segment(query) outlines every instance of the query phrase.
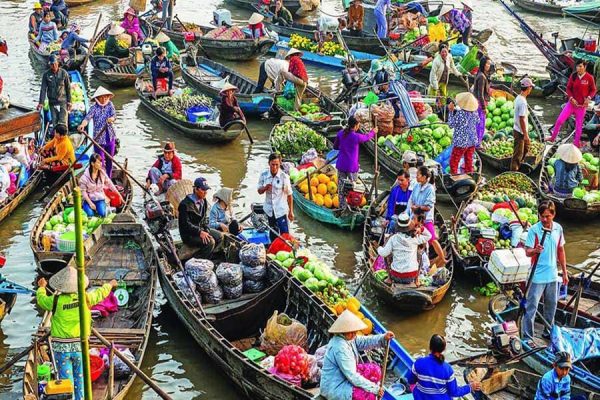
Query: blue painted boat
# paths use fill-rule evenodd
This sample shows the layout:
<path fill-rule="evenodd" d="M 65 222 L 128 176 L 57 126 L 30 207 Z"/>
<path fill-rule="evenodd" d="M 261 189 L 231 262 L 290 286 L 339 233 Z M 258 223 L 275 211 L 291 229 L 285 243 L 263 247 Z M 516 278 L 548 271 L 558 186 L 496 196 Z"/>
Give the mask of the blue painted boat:
<path fill-rule="evenodd" d="M 274 94 L 266 92 L 255 93 L 258 83 L 242 75 L 238 72 L 221 64 L 201 56 L 193 60 L 188 57 L 182 59 L 181 69 L 183 78 L 190 86 L 216 100 L 220 100 L 220 91 L 222 87 L 221 81 L 226 78 L 229 83 L 237 86 L 239 91 L 235 94 L 241 109 L 247 115 L 258 115 L 266 113 L 272 108 L 274 101 Z"/>
<path fill-rule="evenodd" d="M 307 51 L 308 50 L 302 50 L 303 54 L 302 58 L 305 62 L 333 69 L 344 69 L 346 65 L 346 58 L 339 56 L 330 56 Z M 270 48 L 269 53 L 274 53 L 283 57 L 290 48 L 289 43 L 289 37 L 280 36 L 278 42 Z M 381 58 L 381 56 L 379 55 L 356 51 L 351 50 L 350 52 L 359 64 L 369 63 L 373 60 Z"/>
<path fill-rule="evenodd" d="M 0 274 L 0 323 L 8 313 L 9 314 L 14 305 L 16 301 L 17 294 L 34 294 L 33 290 L 26 287 L 17 283 L 10 281 Z M 0 260 L 4 257 L 0 255 Z"/>
<path fill-rule="evenodd" d="M 575 362 L 570 372 L 572 383 L 580 386 L 593 392 L 600 392 L 600 368 L 596 359 Z M 519 305 L 518 301 L 501 294 L 494 297 L 490 300 L 489 309 L 490 314 L 498 324 L 507 321 L 516 321 L 521 331 L 522 324 L 522 317 L 517 320 L 519 309 Z M 545 349 L 523 359 L 524 362 L 537 373 L 543 374 L 553 368 L 554 354 L 550 349 Z M 562 326 L 567 326 L 571 318 L 571 311 L 558 308 L 555 317 L 555 324 Z M 584 317 L 578 314 L 575 324 L 575 328 L 600 328 L 600 323 Z M 536 320 L 536 342 L 546 341 L 540 337 L 543 329 L 539 317 Z M 532 349 L 525 340 L 521 340 L 523 347 L 523 353 Z M 540 304 L 539 309 L 540 315 L 542 312 L 542 304 Z"/>

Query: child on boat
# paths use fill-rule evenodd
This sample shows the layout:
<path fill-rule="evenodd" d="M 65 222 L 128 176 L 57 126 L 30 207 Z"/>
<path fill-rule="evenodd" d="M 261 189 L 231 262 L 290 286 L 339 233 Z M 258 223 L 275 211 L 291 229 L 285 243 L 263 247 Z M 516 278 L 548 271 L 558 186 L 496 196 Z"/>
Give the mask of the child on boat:
<path fill-rule="evenodd" d="M 58 40 L 60 36 L 57 26 L 51 19 L 51 12 L 45 12 L 41 23 L 39 26 L 39 31 L 38 35 L 35 40 L 38 44 L 39 50 L 44 51 L 49 44 L 53 42 Z"/>
<path fill-rule="evenodd" d="M 126 33 L 132 37 L 131 46 L 134 47 L 138 46 L 145 38 L 145 37 L 140 27 L 139 20 L 136 12 L 133 8 L 129 7 L 125 12 L 123 21 L 120 26 L 124 29 Z"/>

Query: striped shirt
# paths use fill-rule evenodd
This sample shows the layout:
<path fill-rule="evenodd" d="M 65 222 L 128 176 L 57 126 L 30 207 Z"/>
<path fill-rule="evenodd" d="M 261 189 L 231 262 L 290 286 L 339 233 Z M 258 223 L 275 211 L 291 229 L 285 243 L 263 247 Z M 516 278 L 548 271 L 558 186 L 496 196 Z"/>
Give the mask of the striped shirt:
<path fill-rule="evenodd" d="M 408 377 L 410 383 L 417 383 L 413 391 L 413 396 L 415 400 L 449 400 L 456 397 L 462 397 L 471 392 L 469 385 L 459 386 L 451 366 L 446 362 L 440 363 L 432 354 L 416 360 Z"/>

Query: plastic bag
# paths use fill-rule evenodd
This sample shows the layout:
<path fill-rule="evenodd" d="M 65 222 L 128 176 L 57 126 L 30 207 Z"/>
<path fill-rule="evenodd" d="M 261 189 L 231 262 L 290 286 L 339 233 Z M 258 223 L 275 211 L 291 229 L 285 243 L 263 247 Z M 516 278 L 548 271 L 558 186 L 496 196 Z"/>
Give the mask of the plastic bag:
<path fill-rule="evenodd" d="M 214 290 L 219 286 L 217 278 L 215 273 L 211 271 L 208 275 L 204 276 L 202 280 L 198 280 L 194 281 L 197 291 L 203 294 L 208 293 Z"/>
<path fill-rule="evenodd" d="M 305 349 L 307 348 L 307 330 L 305 326 L 296 320 L 292 319 L 283 313 L 281 314 L 276 310 L 268 321 L 264 331 L 261 335 L 261 350 L 270 355 L 276 355 L 285 345 L 297 345 Z"/>
<path fill-rule="evenodd" d="M 218 304 L 223 298 L 223 292 L 220 286 L 216 285 L 213 289 L 202 294 L 202 299 L 203 303 L 208 304 Z M 216 275 L 215 278 L 216 280 Z"/>
<path fill-rule="evenodd" d="M 278 377 L 296 386 L 300 387 L 302 382 L 302 380 L 301 376 L 296 376 L 279 372 L 277 370 L 275 367 L 272 367 L 268 369 L 269 372 Z"/>
<path fill-rule="evenodd" d="M 226 299 L 236 299 L 241 297 L 243 292 L 243 286 L 241 283 L 238 285 L 231 286 L 227 285 L 222 285 L 222 290 L 223 294 Z"/>
<path fill-rule="evenodd" d="M 258 280 L 246 279 L 243 283 L 243 292 L 246 293 L 258 293 L 264 290 L 267 286 L 265 281 L 263 280 Z"/>
<path fill-rule="evenodd" d="M 128 377 L 131 373 L 131 369 L 118 357 L 114 357 L 113 360 L 114 366 L 114 370 L 115 378 L 124 378 Z M 134 356 L 128 348 L 119 351 L 134 365 L 136 361 Z"/>
<path fill-rule="evenodd" d="M 173 275 L 173 279 L 179 289 L 183 292 L 186 297 L 192 304 L 196 305 L 195 297 L 193 293 L 196 289 L 196 286 L 190 278 L 189 280 L 185 279 L 184 273 L 181 270 Z M 187 284 L 190 282 L 191 286 Z"/>
<path fill-rule="evenodd" d="M 429 24 L 428 28 L 429 38 L 431 42 L 434 42 L 445 41 L 447 37 L 446 30 L 443 23 L 439 22 L 435 24 Z"/>
<path fill-rule="evenodd" d="M 244 281 L 250 280 L 251 281 L 261 281 L 265 279 L 267 270 L 266 265 L 260 265 L 254 266 L 242 264 L 242 269 Z"/>
<path fill-rule="evenodd" d="M 323 363 L 328 346 L 327 345 L 323 345 L 316 350 L 314 355 L 318 366 L 321 367 L 323 366 Z"/>
<path fill-rule="evenodd" d="M 225 286 L 241 286 L 243 278 L 242 269 L 240 264 L 226 263 L 221 263 L 216 269 L 216 275 L 220 283 Z"/>
<path fill-rule="evenodd" d="M 194 283 L 205 282 L 210 279 L 210 275 L 213 274 L 214 269 L 214 265 L 212 261 L 204 259 L 200 259 L 192 258 L 186 262 L 184 268 L 186 273 Z"/>
<path fill-rule="evenodd" d="M 308 363 L 308 368 L 309 368 L 307 377 L 306 382 L 310 384 L 319 384 L 321 377 L 321 368 L 318 364 L 315 356 L 309 354 L 307 357 Z"/>
<path fill-rule="evenodd" d="M 266 262 L 266 250 L 263 244 L 258 244 L 248 243 L 243 246 L 240 250 L 239 255 L 241 263 L 246 265 L 256 267 L 254 266 L 264 265 Z"/>

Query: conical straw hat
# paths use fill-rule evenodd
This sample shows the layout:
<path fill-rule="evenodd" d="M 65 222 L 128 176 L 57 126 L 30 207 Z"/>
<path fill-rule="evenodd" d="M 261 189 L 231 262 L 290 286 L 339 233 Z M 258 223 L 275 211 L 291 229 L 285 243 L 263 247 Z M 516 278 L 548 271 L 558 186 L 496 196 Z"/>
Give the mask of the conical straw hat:
<path fill-rule="evenodd" d="M 74 267 L 67 266 L 58 272 L 50 278 L 49 283 L 50 286 L 57 291 L 63 293 L 77 293 L 78 289 L 77 280 L 77 271 Z M 85 276 L 85 287 L 87 288 L 89 284 L 89 280 L 87 276 Z"/>
<path fill-rule="evenodd" d="M 121 26 L 117 24 L 113 24 L 111 28 L 108 32 L 108 35 L 115 36 L 119 35 L 125 32 L 125 29 L 121 27 Z"/>
<path fill-rule="evenodd" d="M 102 86 L 99 86 L 96 90 L 91 98 L 92 100 L 98 97 L 107 95 L 114 96 L 114 94 Z"/>
<path fill-rule="evenodd" d="M 329 329 L 329 333 L 346 333 L 357 332 L 367 328 L 367 325 L 357 316 L 349 310 L 345 310 L 336 320 Z"/>
<path fill-rule="evenodd" d="M 472 93 L 468 92 L 459 93 L 456 97 L 456 103 L 462 110 L 470 112 L 475 112 L 478 108 L 478 101 Z"/>
<path fill-rule="evenodd" d="M 160 32 L 155 38 L 155 40 L 159 43 L 165 43 L 171 40 L 170 37 L 163 32 Z"/>
<path fill-rule="evenodd" d="M 260 14 L 256 13 L 253 13 L 248 21 L 248 24 L 251 25 L 257 24 L 263 21 L 264 20 L 264 16 Z"/>
<path fill-rule="evenodd" d="M 227 91 L 230 90 L 237 90 L 238 88 L 234 85 L 231 84 L 227 82 L 223 87 L 220 92 L 220 94 L 222 94 Z"/>
<path fill-rule="evenodd" d="M 561 145 L 560 145 L 556 153 L 557 157 L 564 161 L 564 162 L 574 164 L 578 163 L 583 159 L 582 154 L 580 150 L 574 144 L 570 143 L 566 143 Z"/>

